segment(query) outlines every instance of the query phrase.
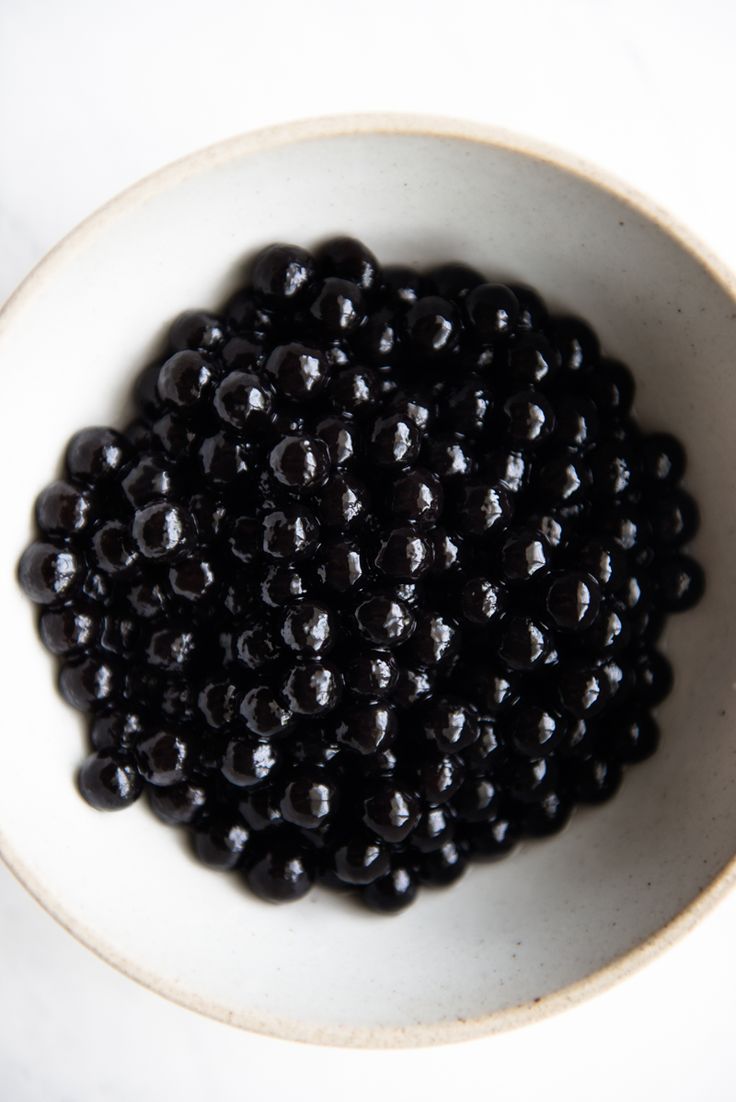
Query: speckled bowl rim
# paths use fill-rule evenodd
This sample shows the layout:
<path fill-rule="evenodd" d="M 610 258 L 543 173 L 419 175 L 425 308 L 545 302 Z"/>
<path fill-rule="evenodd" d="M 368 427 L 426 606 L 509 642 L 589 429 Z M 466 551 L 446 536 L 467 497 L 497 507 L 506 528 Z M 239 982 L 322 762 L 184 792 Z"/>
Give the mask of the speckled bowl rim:
<path fill-rule="evenodd" d="M 364 134 L 384 134 L 427 137 L 474 142 L 516 153 L 533 161 L 547 163 L 611 195 L 662 230 L 704 270 L 736 303 L 736 276 L 689 231 L 661 207 L 619 179 L 580 158 L 539 141 L 498 127 L 459 119 L 411 114 L 370 113 L 311 118 L 268 127 L 229 138 L 194 152 L 150 174 L 103 205 L 64 237 L 35 267 L 0 309 L 0 337 L 50 279 L 54 279 L 98 231 L 136 206 L 185 179 L 233 159 L 300 142 Z M 418 1047 L 465 1041 L 533 1023 L 597 995 L 638 970 L 675 943 L 715 906 L 736 883 L 736 854 L 693 900 L 657 932 L 593 973 L 550 994 L 479 1017 L 397 1027 L 312 1026 L 308 1022 L 231 1011 L 192 992 L 183 992 L 122 956 L 71 915 L 58 900 L 53 899 L 0 832 L 0 857 L 33 898 L 65 929 L 92 952 L 141 985 L 179 1005 L 231 1025 L 284 1040 L 345 1047 L 385 1049 Z"/>

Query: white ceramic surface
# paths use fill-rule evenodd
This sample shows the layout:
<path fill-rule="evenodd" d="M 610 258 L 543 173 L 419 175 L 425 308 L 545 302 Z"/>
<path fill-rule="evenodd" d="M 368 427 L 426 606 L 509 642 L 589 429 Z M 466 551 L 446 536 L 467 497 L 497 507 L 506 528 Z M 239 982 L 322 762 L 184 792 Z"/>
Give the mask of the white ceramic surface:
<path fill-rule="evenodd" d="M 625 972 L 688 925 L 730 880 L 736 835 L 732 555 L 736 445 L 731 429 L 736 383 L 729 358 L 736 330 L 734 287 L 642 201 L 612 189 L 564 158 L 481 128 L 426 120 L 365 118 L 304 124 L 235 139 L 166 169 L 116 200 L 67 239 L 23 285 L 0 319 L 0 358 L 6 373 L 1 439 L 6 518 L 2 531 L 3 595 L 2 672 L 6 722 L 0 740 L 0 851 L 41 902 L 90 947 L 133 976 L 177 1001 L 233 1023 L 298 1039 L 351 1044 L 397 1045 L 457 1039 L 518 1023 L 591 992 Z M 637 412 L 648 427 L 672 427 L 690 448 L 689 484 L 700 500 L 704 523 L 696 550 L 709 575 L 704 604 L 671 629 L 666 641 L 678 675 L 676 693 L 662 710 L 663 746 L 654 759 L 632 771 L 618 797 L 602 810 L 579 814 L 560 838 L 527 846 L 502 864 L 475 868 L 449 892 L 428 894 L 399 919 L 381 921 L 320 890 L 293 907 L 274 909 L 253 899 L 232 879 L 195 866 L 177 837 L 154 822 L 143 806 L 105 818 L 88 809 L 68 781 L 84 746 L 81 724 L 52 689 L 51 665 L 37 642 L 29 609 L 14 585 L 14 562 L 28 537 L 30 503 L 55 466 L 67 436 L 81 424 L 116 420 L 131 378 L 171 316 L 186 305 L 215 304 L 236 279 L 241 257 L 269 239 L 311 241 L 338 230 L 359 234 L 386 260 L 424 264 L 455 255 L 491 274 L 533 283 L 555 307 L 574 308 L 596 325 L 607 351 L 632 363 L 639 381 Z"/>

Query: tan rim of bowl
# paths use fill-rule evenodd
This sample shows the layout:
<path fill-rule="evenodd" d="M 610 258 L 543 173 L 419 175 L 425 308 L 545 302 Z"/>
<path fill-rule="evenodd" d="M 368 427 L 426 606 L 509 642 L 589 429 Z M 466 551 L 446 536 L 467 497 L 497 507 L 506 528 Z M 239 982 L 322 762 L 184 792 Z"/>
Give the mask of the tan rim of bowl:
<path fill-rule="evenodd" d="M 364 133 L 429 136 L 475 142 L 507 150 L 549 164 L 605 191 L 656 225 L 690 255 L 736 303 L 736 276 L 669 213 L 622 181 L 579 158 L 538 141 L 496 127 L 467 121 L 433 116 L 375 113 L 306 119 L 254 131 L 218 142 L 161 168 L 116 196 L 78 225 L 38 263 L 0 310 L 0 334 L 20 314 L 35 292 L 64 267 L 99 229 L 144 201 L 184 179 L 229 160 L 294 143 Z M 526 1025 L 583 1002 L 629 976 L 675 943 L 715 906 L 736 883 L 736 857 L 670 922 L 637 946 L 590 975 L 538 999 L 474 1018 L 386 1029 L 312 1026 L 303 1022 L 233 1013 L 226 1007 L 198 997 L 195 993 L 179 991 L 122 957 L 69 914 L 61 904 L 45 895 L 44 887 L 24 865 L 0 831 L 0 857 L 23 886 L 56 921 L 92 952 L 141 985 L 188 1009 L 247 1030 L 292 1041 L 357 1048 L 405 1048 L 459 1042 Z"/>

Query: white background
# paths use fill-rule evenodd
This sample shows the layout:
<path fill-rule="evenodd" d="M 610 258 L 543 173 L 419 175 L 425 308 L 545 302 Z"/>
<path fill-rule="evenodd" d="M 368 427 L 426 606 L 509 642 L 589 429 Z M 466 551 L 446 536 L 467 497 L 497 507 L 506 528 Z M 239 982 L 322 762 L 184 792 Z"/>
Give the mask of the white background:
<path fill-rule="evenodd" d="M 246 0 L 125 0 L 115 6 L 95 0 L 2 0 L 0 10 L 0 301 L 58 239 L 105 199 L 163 163 L 235 132 L 300 116 L 362 110 L 402 110 L 471 117 L 525 132 L 589 158 L 644 190 L 687 224 L 736 269 L 734 86 L 735 7 L 726 0 L 535 0 L 321 0 L 250 2 Z M 74 942 L 0 868 L 0 1099 L 4 1102 L 91 1102 L 298 1097 L 304 1102 L 437 1097 L 561 1101 L 735 1099 L 732 1058 L 736 995 L 733 943 L 736 897 L 731 897 L 690 936 L 643 972 L 587 1005 L 518 1032 L 450 1048 L 411 1052 L 368 1053 L 320 1049 L 246 1035 L 168 1004 L 114 972 Z"/>

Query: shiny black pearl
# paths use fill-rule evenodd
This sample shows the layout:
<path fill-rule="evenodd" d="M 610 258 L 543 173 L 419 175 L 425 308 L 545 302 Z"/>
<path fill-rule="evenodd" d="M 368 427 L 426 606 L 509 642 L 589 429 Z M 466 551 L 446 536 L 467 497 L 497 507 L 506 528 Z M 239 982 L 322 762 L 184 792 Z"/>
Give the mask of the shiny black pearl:
<path fill-rule="evenodd" d="M 47 542 L 37 542 L 30 545 L 24 552 L 20 561 L 18 573 L 21 586 L 31 601 L 41 605 L 50 605 L 63 600 L 72 593 L 74 587 L 80 577 L 81 565 L 77 555 L 70 549 Z"/>
<path fill-rule="evenodd" d="M 319 827 L 328 820 L 335 808 L 337 797 L 336 787 L 328 773 L 314 769 L 311 773 L 298 775 L 287 784 L 280 805 L 282 816 L 284 820 L 304 830 L 312 830 Z"/>
<path fill-rule="evenodd" d="M 533 330 L 542 330 L 548 322 L 548 314 L 546 306 L 540 296 L 533 290 L 526 286 L 513 284 L 508 287 L 514 294 L 519 304 L 519 314 L 517 319 L 516 328 L 519 333 L 523 333 Z"/>
<path fill-rule="evenodd" d="M 295 508 L 290 508 L 283 510 L 276 510 L 266 515 L 263 520 L 262 548 L 264 552 L 274 558 L 290 561 L 295 561 L 310 557 L 317 549 L 319 534 L 319 526 L 313 513 L 306 510 Z"/>
<path fill-rule="evenodd" d="M 191 753 L 189 742 L 184 735 L 166 731 L 158 731 L 139 741 L 136 746 L 136 758 L 140 773 L 149 783 L 164 787 L 180 783 L 187 778 Z"/>
<path fill-rule="evenodd" d="M 84 483 L 93 484 L 116 475 L 124 466 L 131 456 L 131 447 L 121 434 L 112 429 L 95 427 L 82 430 L 74 435 L 68 445 L 66 452 L 66 466 L 69 476 L 74 480 Z"/>
<path fill-rule="evenodd" d="M 462 298 L 471 290 L 484 282 L 481 274 L 469 266 L 462 263 L 451 262 L 436 266 L 427 271 L 425 278 L 435 294 L 445 299 L 457 300 Z"/>
<path fill-rule="evenodd" d="M 161 561 L 172 561 L 184 553 L 190 544 L 193 536 L 193 523 L 189 514 L 180 506 L 166 502 L 155 502 L 137 511 L 133 517 L 132 534 L 137 548 L 146 559 Z"/>
<path fill-rule="evenodd" d="M 491 716 L 484 716 L 479 719 L 479 735 L 477 740 L 462 753 L 463 766 L 471 773 L 481 773 L 492 775 L 497 766 L 503 760 L 506 749 L 506 738 L 499 735 L 497 723 Z"/>
<path fill-rule="evenodd" d="M 520 452 L 512 449 L 496 448 L 485 456 L 482 469 L 484 474 L 495 484 L 499 484 L 504 488 L 513 493 L 519 493 L 525 488 L 529 480 L 529 474 L 531 467 L 529 460 Z"/>
<path fill-rule="evenodd" d="M 365 703 L 350 708 L 342 712 L 341 717 L 336 727 L 336 736 L 339 743 L 364 755 L 370 755 L 383 751 L 393 743 L 398 731 L 398 726 L 395 711 L 390 705 L 383 703 Z"/>
<path fill-rule="evenodd" d="M 645 651 L 636 661 L 636 685 L 637 701 L 643 708 L 652 708 L 659 704 L 668 696 L 672 689 L 674 678 L 672 667 L 664 655 L 657 651 Z"/>
<path fill-rule="evenodd" d="M 267 569 L 261 581 L 259 592 L 261 599 L 270 607 L 277 608 L 288 604 L 295 600 L 305 596 L 307 589 L 305 580 L 299 570 L 285 566 L 275 566 Z"/>
<path fill-rule="evenodd" d="M 382 309 L 370 314 L 355 336 L 354 345 L 360 361 L 378 365 L 385 364 L 393 360 L 396 354 L 399 340 L 398 327 L 398 322 L 393 310 Z"/>
<path fill-rule="evenodd" d="M 142 619 L 151 619 L 161 616 L 166 610 L 167 604 L 166 597 L 162 588 L 157 582 L 142 580 L 132 585 L 127 594 L 127 601 L 136 616 Z"/>
<path fill-rule="evenodd" d="M 226 510 L 222 501 L 212 490 L 208 492 L 196 494 L 188 499 L 188 509 L 195 522 L 197 533 L 201 542 L 206 545 L 210 544 L 221 531 L 226 515 Z"/>
<path fill-rule="evenodd" d="M 157 377 L 157 391 L 161 402 L 182 413 L 192 412 L 202 408 L 209 397 L 212 386 L 212 370 L 198 351 L 177 351 L 163 363 Z"/>
<path fill-rule="evenodd" d="M 645 436 L 640 445 L 640 454 L 643 477 L 651 487 L 672 486 L 681 481 L 686 469 L 686 456 L 682 446 L 671 434 L 657 433 Z"/>
<path fill-rule="evenodd" d="M 120 687 L 119 671 L 112 663 L 94 658 L 84 658 L 77 661 L 66 663 L 59 674 L 58 687 L 66 701 L 81 712 L 93 712 L 117 697 Z"/>
<path fill-rule="evenodd" d="M 559 832 L 569 821 L 572 809 L 572 803 L 568 795 L 552 791 L 546 794 L 542 799 L 525 807 L 522 819 L 524 833 L 532 837 L 546 837 Z"/>
<path fill-rule="evenodd" d="M 549 546 L 553 549 L 563 549 L 567 544 L 570 536 L 568 520 L 553 512 L 543 513 L 534 514 L 528 518 L 530 525 L 544 536 Z"/>
<path fill-rule="evenodd" d="M 443 506 L 443 492 L 438 477 L 423 468 L 415 468 L 397 477 L 391 486 L 390 507 L 394 515 L 408 522 L 419 525 L 434 523 L 441 514 Z"/>
<path fill-rule="evenodd" d="M 462 436 L 477 436 L 487 427 L 492 411 L 492 402 L 490 392 L 479 382 L 472 382 L 456 391 L 450 398 L 446 415 L 448 424 L 452 431 Z"/>
<path fill-rule="evenodd" d="M 599 363 L 600 349 L 597 338 L 588 325 L 576 318 L 557 318 L 551 327 L 550 337 L 560 356 L 563 371 L 568 374 L 576 374 L 593 368 Z"/>
<path fill-rule="evenodd" d="M 550 436 L 554 428 L 555 421 L 553 408 L 547 399 L 536 391 L 521 391 L 509 397 L 503 406 L 506 419 L 508 435 L 514 447 L 523 449 L 537 446 Z"/>
<path fill-rule="evenodd" d="M 551 648 L 551 641 L 547 629 L 529 616 L 508 616 L 503 625 L 498 651 L 501 658 L 512 670 L 529 671 L 541 666 L 547 657 Z"/>
<path fill-rule="evenodd" d="M 142 781 L 130 759 L 126 756 L 119 753 L 100 752 L 89 754 L 80 769 L 78 780 L 80 791 L 85 800 L 93 807 L 99 810 L 117 810 L 129 806 L 140 796 L 143 786 Z"/>
<path fill-rule="evenodd" d="M 421 668 L 408 668 L 400 665 L 397 682 L 392 694 L 392 699 L 399 708 L 409 708 L 418 702 L 431 696 L 434 689 L 434 675 L 431 671 Z"/>
<path fill-rule="evenodd" d="M 620 765 L 616 762 L 608 761 L 595 757 L 588 757 L 571 761 L 566 768 L 566 779 L 576 800 L 583 803 L 599 804 L 611 798 L 619 788 L 622 774 Z"/>
<path fill-rule="evenodd" d="M 338 236 L 325 241 L 316 252 L 316 257 L 320 270 L 329 275 L 350 281 L 368 293 L 378 287 L 381 275 L 380 266 L 374 254 L 360 240 L 347 236 Z"/>
<path fill-rule="evenodd" d="M 239 788 L 252 788 L 267 781 L 275 772 L 281 761 L 281 754 L 277 747 L 269 742 L 236 736 L 228 742 L 223 756 L 221 770 L 227 781 Z"/>
<path fill-rule="evenodd" d="M 210 482 L 220 487 L 224 487 L 245 473 L 248 468 L 246 450 L 241 442 L 224 432 L 219 432 L 202 440 L 198 453 L 199 464 L 203 475 Z"/>
<path fill-rule="evenodd" d="M 521 832 L 520 823 L 517 817 L 509 818 L 502 816 L 497 816 L 491 820 L 470 824 L 464 831 L 465 840 L 473 856 L 480 861 L 496 861 L 506 856 L 515 846 L 519 840 Z"/>
<path fill-rule="evenodd" d="M 468 856 L 467 846 L 460 842 L 451 840 L 445 842 L 438 850 L 421 855 L 418 865 L 418 877 L 421 882 L 429 886 L 447 886 L 460 878 L 466 869 Z"/>
<path fill-rule="evenodd" d="M 452 437 L 444 437 L 440 436 L 430 440 L 426 449 L 426 460 L 433 473 L 442 480 L 457 479 L 470 476 L 475 468 L 475 462 L 467 446 L 466 442 Z"/>
<path fill-rule="evenodd" d="M 274 839 L 257 860 L 248 868 L 246 875 L 248 884 L 252 891 L 263 900 L 273 903 L 293 902 L 305 896 L 312 886 L 314 879 L 313 863 L 309 854 L 294 840 L 283 837 Z"/>
<path fill-rule="evenodd" d="M 563 453 L 553 456 L 534 472 L 532 480 L 534 491 L 542 501 L 550 501 L 563 511 L 570 506 L 585 506 L 585 498 L 591 482 L 591 474 L 587 464 L 583 459 Z"/>
<path fill-rule="evenodd" d="M 293 726 L 294 718 L 289 710 L 278 701 L 271 689 L 266 686 L 259 686 L 248 691 L 245 695 L 240 706 L 240 714 L 248 730 L 260 738 L 267 738 L 284 734 Z"/>
<path fill-rule="evenodd" d="M 42 640 L 46 648 L 53 654 L 65 657 L 80 653 L 94 645 L 100 631 L 100 620 L 93 606 L 68 605 L 58 609 L 45 609 L 40 619 L 39 628 Z"/>
<path fill-rule="evenodd" d="M 90 492 L 59 479 L 46 487 L 37 498 L 35 506 L 35 518 L 40 531 L 45 535 L 68 537 L 74 536 L 84 531 L 89 522 L 92 501 Z"/>
<path fill-rule="evenodd" d="M 594 622 L 600 608 L 600 591 L 597 583 L 591 575 L 578 571 L 568 571 L 557 576 L 550 584 L 546 598 L 546 609 L 557 626 L 566 631 L 580 631 L 589 628 Z"/>
<path fill-rule="evenodd" d="M 463 586 L 461 593 L 461 605 L 463 616 L 472 623 L 486 625 L 495 620 L 505 607 L 507 594 L 504 587 L 500 583 L 482 577 L 469 579 Z"/>
<path fill-rule="evenodd" d="M 594 403 L 600 415 L 604 417 L 625 417 L 629 412 L 634 398 L 635 386 L 631 373 L 624 365 L 615 361 L 603 359 L 595 366 L 585 380 L 587 393 Z"/>
<path fill-rule="evenodd" d="M 459 789 L 465 777 L 465 769 L 461 759 L 456 753 L 439 755 L 425 755 L 421 760 L 418 773 L 417 784 L 419 795 L 431 805 L 437 805 L 442 804 L 451 799 Z"/>
<path fill-rule="evenodd" d="M 234 370 L 224 377 L 216 388 L 214 399 L 214 408 L 219 418 L 228 425 L 245 434 L 264 432 L 269 424 L 273 401 L 272 389 L 257 375 L 241 370 Z"/>
<path fill-rule="evenodd" d="M 358 606 L 355 614 L 358 627 L 362 634 L 371 642 L 382 647 L 391 647 L 406 641 L 415 629 L 415 619 L 408 605 L 401 601 L 385 596 L 377 595 L 367 599 Z"/>
<path fill-rule="evenodd" d="M 607 499 L 620 497 L 635 490 L 638 484 L 638 462 L 632 449 L 624 445 L 613 443 L 606 443 L 597 447 L 590 459 L 590 464 L 593 482 L 593 491 L 597 496 Z"/>
<path fill-rule="evenodd" d="M 658 599 L 664 609 L 669 612 L 680 612 L 687 611 L 700 601 L 705 591 L 705 575 L 699 564 L 687 555 L 676 555 L 660 563 L 658 570 Z"/>
<path fill-rule="evenodd" d="M 557 689 L 560 702 L 564 710 L 576 718 L 587 719 L 594 716 L 603 710 L 609 699 L 610 687 L 605 674 L 602 670 L 570 667 L 563 668 L 558 673 Z"/>
<path fill-rule="evenodd" d="M 321 583 L 328 589 L 339 594 L 344 594 L 360 586 L 364 576 L 363 560 L 359 548 L 350 542 L 338 540 L 324 543 L 321 547 L 317 559 L 316 573 Z"/>
<path fill-rule="evenodd" d="M 129 525 L 116 521 L 109 521 L 99 527 L 92 538 L 92 549 L 96 566 L 107 574 L 112 575 L 121 575 L 132 570 L 138 560 L 139 552 L 135 542 L 131 537 Z"/>
<path fill-rule="evenodd" d="M 286 487 L 300 493 L 309 493 L 319 488 L 327 479 L 330 467 L 329 451 L 323 441 L 315 437 L 301 436 L 285 436 L 272 450 L 269 457 L 269 465 L 276 479 Z"/>
<path fill-rule="evenodd" d="M 459 537 L 443 528 L 437 527 L 430 534 L 433 550 L 432 573 L 439 575 L 451 571 L 458 571 L 462 564 L 463 558 L 463 543 Z"/>
<path fill-rule="evenodd" d="M 419 388 L 412 387 L 407 390 L 403 390 L 394 395 L 389 407 L 391 412 L 405 419 L 411 420 L 420 432 L 426 434 L 435 424 L 438 418 L 438 406 L 436 398 L 431 391 L 426 391 Z"/>
<path fill-rule="evenodd" d="M 369 455 L 374 462 L 383 467 L 398 468 L 408 466 L 415 462 L 419 454 L 421 439 L 419 431 L 412 420 L 397 414 L 380 418 L 373 425 L 369 446 Z"/>
<path fill-rule="evenodd" d="M 192 836 L 195 853 L 200 861 L 211 868 L 222 870 L 234 869 L 244 860 L 250 839 L 250 833 L 246 825 L 237 815 L 222 811 L 197 822 Z"/>
<path fill-rule="evenodd" d="M 452 654 L 457 644 L 458 625 L 448 617 L 429 612 L 420 612 L 417 617 L 416 628 L 409 644 L 409 652 L 411 663 L 423 667 L 432 667 L 438 665 Z"/>
<path fill-rule="evenodd" d="M 290 649 L 302 655 L 317 655 L 326 653 L 334 643 L 335 628 L 334 619 L 328 608 L 321 604 L 305 601 L 294 605 L 287 610 L 281 630 L 281 638 Z"/>
<path fill-rule="evenodd" d="M 389 301 L 400 309 L 409 309 L 425 291 L 425 282 L 423 278 L 416 270 L 404 265 L 388 265 L 383 270 L 383 280 L 385 293 Z"/>
<path fill-rule="evenodd" d="M 668 493 L 663 492 L 656 497 L 651 507 L 651 520 L 654 539 L 659 546 L 668 550 L 677 548 L 690 541 L 696 534 L 699 524 L 699 516 L 697 507 L 691 496 L 681 489 L 674 489 Z"/>
<path fill-rule="evenodd" d="M 346 280 L 336 277 L 329 277 L 316 287 L 316 295 L 310 307 L 310 316 L 324 331 L 332 336 L 341 336 L 353 332 L 361 323 L 365 315 L 365 309 L 362 292 L 358 286 Z"/>
<path fill-rule="evenodd" d="M 459 339 L 461 327 L 458 311 L 449 301 L 438 296 L 427 296 L 417 300 L 406 314 L 406 331 L 413 350 L 416 354 L 430 358 L 442 356 L 452 351 Z"/>
<path fill-rule="evenodd" d="M 374 789 L 366 799 L 364 805 L 363 820 L 369 829 L 387 842 L 395 843 L 403 841 L 416 827 L 420 813 L 418 803 L 411 793 L 395 786 L 391 781 L 378 782 Z"/>
<path fill-rule="evenodd" d="M 298 343 L 277 346 L 272 352 L 267 360 L 265 369 L 280 394 L 286 398 L 296 402 L 307 400 L 317 396 L 324 388 L 329 376 L 329 366 L 324 352 Z"/>
<path fill-rule="evenodd" d="M 546 338 L 540 334 L 525 333 L 514 341 L 508 351 L 508 366 L 514 383 L 519 386 L 534 386 L 552 380 L 559 367 L 559 355 Z"/>
<path fill-rule="evenodd" d="M 471 290 L 465 300 L 465 309 L 471 329 L 482 343 L 487 343 L 510 336 L 519 316 L 519 304 L 513 292 L 506 286 L 499 284 L 483 283 Z"/>
<path fill-rule="evenodd" d="M 593 577 L 602 589 L 615 590 L 623 583 L 625 576 L 625 558 L 622 550 L 609 540 L 595 538 L 588 541 L 576 553 L 576 562 L 582 570 Z"/>
<path fill-rule="evenodd" d="M 313 257 L 304 249 L 296 245 L 277 243 L 266 247 L 253 258 L 250 274 L 253 290 L 270 305 L 279 306 L 299 300 L 315 278 L 315 265 Z"/>
<path fill-rule="evenodd" d="M 338 704 L 342 688 L 342 680 L 337 668 L 324 662 L 312 661 L 295 665 L 288 674 L 283 684 L 283 696 L 289 708 L 297 715 L 312 716 L 323 715 L 333 710 Z"/>
<path fill-rule="evenodd" d="M 201 559 L 187 559 L 171 567 L 169 574 L 169 583 L 174 594 L 187 601 L 194 603 L 200 602 L 213 592 L 216 581 L 214 570 L 211 564 Z"/>
<path fill-rule="evenodd" d="M 262 532 L 262 523 L 257 517 L 249 516 L 237 516 L 229 519 L 224 527 L 223 533 L 226 537 L 226 545 L 231 555 L 243 563 L 250 565 L 259 557 Z"/>
<path fill-rule="evenodd" d="M 531 529 L 518 529 L 509 533 L 501 548 L 501 564 L 504 576 L 509 582 L 524 582 L 537 577 L 546 570 L 549 564 L 549 548 L 541 534 Z"/>
<path fill-rule="evenodd" d="M 232 329 L 237 332 L 246 334 L 255 340 L 262 341 L 267 337 L 273 328 L 274 322 L 274 315 L 271 310 L 265 307 L 259 296 L 249 289 L 240 289 L 229 299 L 225 307 L 224 314 Z"/>
<path fill-rule="evenodd" d="M 486 822 L 495 818 L 499 809 L 499 793 L 493 782 L 488 778 L 476 776 L 469 776 L 464 782 L 457 793 L 453 798 L 452 805 L 455 810 L 464 821 L 471 823 Z"/>
<path fill-rule="evenodd" d="M 547 756 L 553 752 L 565 734 L 566 725 L 559 713 L 535 703 L 520 701 L 511 710 L 506 721 L 505 728 L 509 733 L 513 749 L 521 755 L 535 759 Z"/>
<path fill-rule="evenodd" d="M 127 658 L 131 657 L 137 645 L 139 638 L 139 626 L 135 620 L 121 615 L 121 611 L 116 611 L 107 615 L 102 619 L 99 641 L 99 646 L 104 650 Z"/>
<path fill-rule="evenodd" d="M 352 835 L 345 843 L 336 848 L 334 855 L 334 867 L 336 875 L 343 883 L 351 885 L 366 885 L 387 874 L 390 866 L 389 852 L 384 844 L 378 839 L 369 835 Z"/>
<path fill-rule="evenodd" d="M 601 518 L 601 525 L 604 535 L 610 537 L 614 544 L 623 550 L 636 554 L 648 547 L 651 541 L 651 527 L 648 519 L 635 508 L 620 507 L 608 508 Z"/>
<path fill-rule="evenodd" d="M 449 808 L 431 807 L 422 813 L 418 823 L 411 835 L 411 845 L 421 853 L 429 853 L 441 849 L 443 845 L 452 840 L 454 835 L 454 818 Z"/>
<path fill-rule="evenodd" d="M 516 757 L 511 759 L 503 772 L 503 782 L 512 797 L 522 803 L 535 803 L 544 797 L 554 786 L 557 776 L 557 770 L 553 760 L 548 758 L 533 759 L 526 757 Z"/>
<path fill-rule="evenodd" d="M 202 687 L 198 695 L 197 702 L 199 710 L 207 725 L 215 729 L 220 729 L 230 726 L 236 719 L 239 709 L 241 694 L 237 687 L 229 680 L 208 680 Z"/>
<path fill-rule="evenodd" d="M 372 411 L 377 403 L 379 394 L 378 380 L 375 373 L 368 367 L 356 367 L 340 371 L 332 380 L 329 387 L 329 401 L 335 411 L 351 417 L 359 417 Z"/>
<path fill-rule="evenodd" d="M 403 865 L 397 865 L 386 875 L 377 879 L 362 889 L 361 897 L 363 901 L 371 910 L 381 913 L 396 913 L 408 907 L 416 899 L 417 889 L 416 875 L 413 870 Z"/>
<path fill-rule="evenodd" d="M 605 721 L 600 734 L 599 744 L 600 752 L 606 759 L 625 764 L 633 763 L 645 760 L 655 752 L 659 743 L 659 727 L 649 712 L 623 713 L 617 712 Z"/>
<path fill-rule="evenodd" d="M 190 310 L 179 315 L 172 324 L 169 333 L 169 345 L 176 351 L 191 349 L 212 350 L 217 348 L 224 339 L 225 332 L 223 322 L 217 317 L 204 311 Z"/>
<path fill-rule="evenodd" d="M 318 423 L 315 432 L 326 447 L 330 462 L 336 467 L 347 465 L 355 458 L 359 443 L 355 426 L 337 417 L 328 417 Z"/>
<path fill-rule="evenodd" d="M 151 634 L 146 649 L 147 659 L 156 667 L 174 672 L 183 671 L 192 660 L 196 649 L 196 641 L 194 633 L 189 629 L 172 625 L 155 629 Z"/>
<path fill-rule="evenodd" d="M 432 547 L 429 541 L 413 528 L 398 528 L 388 533 L 381 542 L 375 559 L 376 565 L 381 571 L 390 577 L 412 581 L 421 577 L 428 570 L 432 563 Z"/>
<path fill-rule="evenodd" d="M 160 449 L 169 456 L 176 459 L 181 459 L 192 451 L 198 439 L 197 435 L 193 427 L 181 416 L 172 412 L 168 412 L 158 419 L 151 428 L 151 440 L 147 445 L 139 447 L 141 451 Z"/>
<path fill-rule="evenodd" d="M 629 643 L 631 636 L 631 631 L 621 612 L 614 608 L 602 607 L 592 625 L 580 635 L 579 640 L 583 652 L 596 653 L 602 657 L 609 657 L 622 651 Z"/>
<path fill-rule="evenodd" d="M 338 473 L 324 486 L 319 499 L 319 512 L 321 520 L 327 527 L 335 529 L 346 529 L 356 525 L 366 514 L 369 501 L 367 489 L 362 481 L 347 473 Z"/>
<path fill-rule="evenodd" d="M 110 578 L 98 570 L 89 570 L 82 578 L 79 586 L 82 597 L 107 608 L 111 602 L 113 596 Z"/>
<path fill-rule="evenodd" d="M 472 706 L 459 699 L 447 698 L 438 698 L 429 704 L 423 718 L 422 725 L 425 737 L 435 744 L 441 753 L 446 754 L 457 753 L 465 749 L 478 739 L 479 730 L 477 710 Z"/>
<path fill-rule="evenodd" d="M 171 826 L 193 824 L 204 811 L 207 803 L 207 791 L 201 783 L 193 782 L 184 782 L 180 784 L 164 788 L 152 786 L 148 789 L 149 804 L 155 815 L 163 822 Z"/>
<path fill-rule="evenodd" d="M 492 716 L 502 714 L 519 697 L 520 687 L 518 674 L 508 670 L 501 670 L 490 668 L 484 668 L 475 672 L 476 684 L 476 691 L 479 690 L 478 697 L 482 710 Z"/>
<path fill-rule="evenodd" d="M 399 671 L 397 662 L 389 652 L 363 650 L 348 663 L 345 674 L 347 687 L 355 694 L 375 699 L 384 696 L 395 687 Z"/>
<path fill-rule="evenodd" d="M 122 482 L 122 488 L 125 496 L 134 509 L 138 509 L 154 500 L 165 498 L 171 495 L 174 485 L 174 481 L 171 469 L 165 461 L 155 456 L 146 456 L 141 459 L 128 473 Z"/>
<path fill-rule="evenodd" d="M 592 401 L 580 395 L 565 395 L 555 403 L 555 439 L 557 443 L 571 449 L 585 449 L 595 442 L 599 434 L 599 420 L 596 408 Z"/>
<path fill-rule="evenodd" d="M 230 636 L 231 652 L 227 654 L 229 659 L 236 664 L 253 671 L 259 670 L 279 657 L 280 652 L 276 641 L 267 624 L 260 622 L 254 622 L 241 631 L 236 631 Z"/>
<path fill-rule="evenodd" d="M 511 518 L 512 512 L 511 500 L 506 490 L 498 486 L 479 484 L 466 487 L 460 509 L 460 517 L 464 531 L 474 536 L 483 536 L 505 527 Z"/>

